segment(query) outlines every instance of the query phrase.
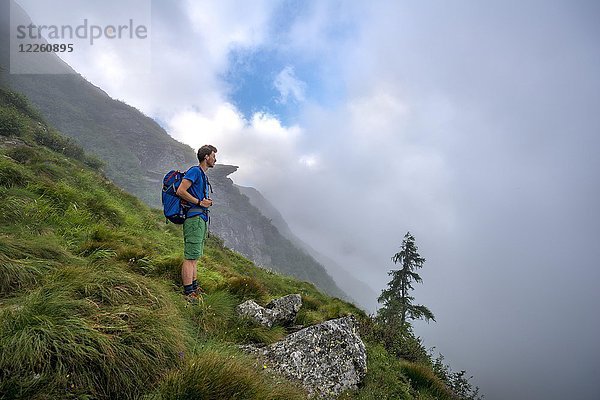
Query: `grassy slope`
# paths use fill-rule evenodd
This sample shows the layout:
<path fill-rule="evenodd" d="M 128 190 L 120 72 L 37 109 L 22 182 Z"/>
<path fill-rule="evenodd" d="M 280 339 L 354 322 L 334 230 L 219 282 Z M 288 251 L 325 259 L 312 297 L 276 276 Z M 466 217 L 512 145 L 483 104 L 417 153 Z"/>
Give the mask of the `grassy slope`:
<path fill-rule="evenodd" d="M 22 98 L 2 89 L 0 97 L 0 398 L 49 399 L 53 398 L 252 399 L 301 399 L 306 397 L 296 385 L 259 370 L 235 345 L 247 343 L 271 343 L 286 335 L 282 328 L 259 328 L 235 317 L 234 307 L 245 299 L 252 298 L 261 303 L 289 293 L 301 293 L 304 304 L 297 321 L 306 325 L 352 313 L 365 322 L 366 316 L 352 305 L 321 294 L 313 285 L 255 267 L 250 261 L 224 247 L 217 238 L 210 238 L 198 279 L 207 292 L 202 305 L 187 306 L 180 293 L 181 234 L 179 226 L 165 223 L 160 212 L 149 208 L 111 183 L 96 170 L 101 165 L 50 128 Z M 390 356 L 378 343 L 366 341 L 369 352 L 369 372 L 362 389 L 341 397 L 364 399 L 384 398 L 427 399 L 437 395 L 427 385 L 435 379 Z M 426 384 L 409 384 L 409 374 L 424 377 Z"/>

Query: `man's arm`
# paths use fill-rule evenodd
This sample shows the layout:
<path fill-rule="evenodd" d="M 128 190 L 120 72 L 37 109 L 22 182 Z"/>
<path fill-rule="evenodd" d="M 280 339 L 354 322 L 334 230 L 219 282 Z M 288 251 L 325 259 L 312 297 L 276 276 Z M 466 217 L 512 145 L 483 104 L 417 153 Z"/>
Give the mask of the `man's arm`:
<path fill-rule="evenodd" d="M 186 201 L 192 204 L 197 205 L 204 207 L 208 207 L 212 206 L 212 200 L 204 198 L 205 199 L 198 199 L 192 195 L 187 191 L 192 184 L 191 180 L 183 178 L 181 183 L 177 190 L 176 194 L 181 198 Z"/>

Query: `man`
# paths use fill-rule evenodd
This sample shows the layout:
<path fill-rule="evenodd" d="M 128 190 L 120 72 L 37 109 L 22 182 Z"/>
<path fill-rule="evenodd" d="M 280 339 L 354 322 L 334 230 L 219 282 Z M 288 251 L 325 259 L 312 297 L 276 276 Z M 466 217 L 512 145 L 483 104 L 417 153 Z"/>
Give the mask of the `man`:
<path fill-rule="evenodd" d="M 213 168 L 216 162 L 216 155 L 217 149 L 211 145 L 204 145 L 198 150 L 197 155 L 200 165 L 191 167 L 184 175 L 182 182 L 176 192 L 178 196 L 192 205 L 188 212 L 183 228 L 184 234 L 184 259 L 181 272 L 184 294 L 190 302 L 197 302 L 201 290 L 197 282 L 197 261 L 203 254 L 204 242 L 207 230 L 208 210 L 213 204 L 210 198 L 208 178 L 206 176 L 206 172 L 209 168 Z"/>

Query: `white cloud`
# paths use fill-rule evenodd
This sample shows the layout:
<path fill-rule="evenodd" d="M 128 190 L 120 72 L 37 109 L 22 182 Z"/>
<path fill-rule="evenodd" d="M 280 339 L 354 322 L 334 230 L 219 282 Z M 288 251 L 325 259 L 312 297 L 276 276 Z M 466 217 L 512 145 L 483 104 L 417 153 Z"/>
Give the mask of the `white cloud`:
<path fill-rule="evenodd" d="M 255 47 L 262 43 L 266 38 L 268 23 L 269 18 L 275 5 L 267 0 L 248 2 L 240 2 L 231 0 L 225 1 L 202 1 L 186 0 L 185 9 L 193 30 L 197 34 L 196 39 L 202 41 L 205 50 L 204 55 L 209 57 L 209 61 L 214 63 L 217 68 L 222 68 L 226 66 L 228 52 L 235 47 Z M 215 73 L 220 72 L 215 69 Z"/>
<path fill-rule="evenodd" d="M 219 149 L 218 158 L 220 163 L 237 165 L 242 167 L 235 175 L 235 181 L 243 185 L 255 185 L 266 182 L 281 182 L 295 165 L 290 165 L 291 160 L 298 159 L 296 145 L 303 131 L 297 126 L 285 127 L 274 117 L 264 113 L 255 113 L 249 121 L 244 118 L 232 104 L 224 103 L 218 107 L 210 114 L 192 110 L 183 111 L 175 115 L 168 123 L 169 130 L 175 138 L 196 148 L 207 143 L 215 145 Z"/>
<path fill-rule="evenodd" d="M 310 154 L 308 155 L 304 155 L 300 157 L 299 162 L 303 165 L 313 170 L 318 168 L 320 163 L 319 160 L 318 156 L 315 154 Z"/>
<path fill-rule="evenodd" d="M 285 105 L 290 98 L 292 101 L 301 102 L 305 100 L 306 83 L 298 79 L 292 66 L 287 66 L 279 72 L 274 81 L 274 87 L 279 91 L 280 95 L 277 101 Z"/>

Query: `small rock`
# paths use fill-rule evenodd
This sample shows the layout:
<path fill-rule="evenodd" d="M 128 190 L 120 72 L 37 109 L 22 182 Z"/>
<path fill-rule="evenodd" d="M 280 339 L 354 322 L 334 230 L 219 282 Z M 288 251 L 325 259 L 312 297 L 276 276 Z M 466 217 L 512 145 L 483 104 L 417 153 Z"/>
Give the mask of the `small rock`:
<path fill-rule="evenodd" d="M 274 300 L 267 304 L 265 308 L 272 310 L 275 315 L 276 323 L 283 325 L 290 325 L 294 323 L 297 315 L 302 305 L 302 300 L 300 294 L 291 294 Z"/>
<path fill-rule="evenodd" d="M 249 300 L 237 306 L 236 310 L 239 316 L 248 318 L 253 320 L 259 324 L 268 327 L 272 327 L 274 322 L 274 315 L 273 311 L 262 307 L 252 300 Z"/>
<path fill-rule="evenodd" d="M 293 294 L 271 301 L 266 307 L 262 307 L 252 300 L 249 300 L 237 306 L 236 310 L 238 315 L 252 319 L 259 324 L 269 328 L 276 324 L 283 325 L 289 325 L 294 323 L 298 312 L 302 305 L 301 296 L 298 294 Z"/>

